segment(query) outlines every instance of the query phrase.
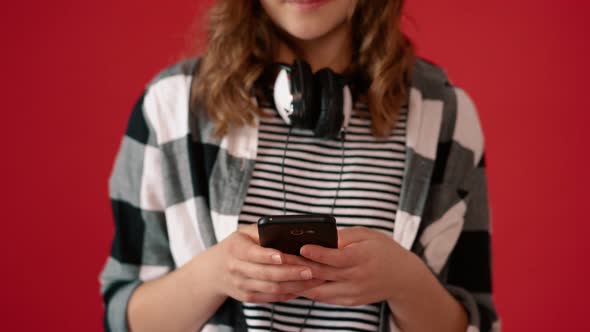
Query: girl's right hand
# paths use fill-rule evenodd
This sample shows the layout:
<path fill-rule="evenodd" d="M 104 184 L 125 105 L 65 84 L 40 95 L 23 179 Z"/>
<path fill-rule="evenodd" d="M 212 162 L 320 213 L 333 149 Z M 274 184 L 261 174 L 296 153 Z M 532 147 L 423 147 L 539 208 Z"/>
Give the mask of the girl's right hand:
<path fill-rule="evenodd" d="M 218 291 L 225 295 L 236 299 L 242 302 L 271 302 L 284 301 L 296 297 L 295 294 L 320 285 L 325 281 L 312 278 L 311 269 L 307 266 L 304 258 L 292 255 L 285 254 L 275 249 L 260 247 L 258 238 L 257 225 L 255 224 L 240 228 L 217 245 L 214 261 L 217 279 L 214 284 L 219 287 Z"/>

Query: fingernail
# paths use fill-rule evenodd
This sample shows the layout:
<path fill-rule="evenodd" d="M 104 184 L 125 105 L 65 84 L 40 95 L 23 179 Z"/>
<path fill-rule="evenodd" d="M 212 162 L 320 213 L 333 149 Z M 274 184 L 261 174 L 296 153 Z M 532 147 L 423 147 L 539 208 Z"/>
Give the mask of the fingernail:
<path fill-rule="evenodd" d="M 274 263 L 279 264 L 283 263 L 282 262 L 281 257 L 279 254 L 275 254 L 271 256 L 271 260 L 272 259 Z"/>
<path fill-rule="evenodd" d="M 312 278 L 312 274 L 310 270 L 303 270 L 300 274 L 303 279 L 308 280 Z"/>
<path fill-rule="evenodd" d="M 308 254 L 308 250 L 306 248 L 302 247 L 300 250 L 300 254 L 305 257 L 309 256 Z"/>

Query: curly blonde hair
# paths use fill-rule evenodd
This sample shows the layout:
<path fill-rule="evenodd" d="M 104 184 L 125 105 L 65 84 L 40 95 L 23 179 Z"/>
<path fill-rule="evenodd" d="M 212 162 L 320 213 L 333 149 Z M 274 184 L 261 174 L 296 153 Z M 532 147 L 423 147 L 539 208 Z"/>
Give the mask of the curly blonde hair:
<path fill-rule="evenodd" d="M 193 86 L 193 99 L 190 103 L 199 103 L 207 109 L 209 117 L 216 123 L 216 135 L 223 135 L 232 127 L 253 124 L 256 117 L 263 115 L 251 98 L 257 81 L 264 72 L 267 64 L 272 63 L 273 52 L 280 37 L 280 33 L 262 7 L 259 1 L 245 0 L 217 0 L 208 13 L 207 45 L 202 55 L 199 68 L 198 79 Z M 370 83 L 364 98 L 371 114 L 372 133 L 378 137 L 388 136 L 397 121 L 401 108 L 408 96 L 411 70 L 415 57 L 414 48 L 408 37 L 401 30 L 400 25 L 404 0 L 359 0 L 351 18 L 353 37 L 353 59 L 347 71 L 363 75 L 368 78 Z"/>

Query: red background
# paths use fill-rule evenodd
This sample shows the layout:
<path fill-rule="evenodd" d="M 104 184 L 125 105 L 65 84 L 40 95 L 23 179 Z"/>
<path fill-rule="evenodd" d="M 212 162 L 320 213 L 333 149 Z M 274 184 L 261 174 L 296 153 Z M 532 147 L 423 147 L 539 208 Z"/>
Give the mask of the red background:
<path fill-rule="evenodd" d="M 107 192 L 107 179 L 131 108 L 146 82 L 161 68 L 176 61 L 192 42 L 185 34 L 208 1 L 182 0 L 166 3 L 152 0 L 58 1 L 5 1 L 0 11 L 2 56 L 2 163 L 2 254 L 2 323 L 4 331 L 100 331 L 102 312 L 97 277 L 109 250 L 113 227 Z M 408 30 L 418 47 L 419 53 L 444 66 L 454 82 L 466 88 L 479 108 L 487 143 L 489 186 L 493 220 L 493 253 L 495 298 L 505 331 L 590 331 L 590 321 L 586 318 L 590 288 L 587 280 L 590 225 L 585 209 L 589 195 L 587 113 L 590 109 L 587 80 L 590 76 L 588 30 L 589 2 L 581 1 L 522 0 L 518 1 L 408 0 Z"/>

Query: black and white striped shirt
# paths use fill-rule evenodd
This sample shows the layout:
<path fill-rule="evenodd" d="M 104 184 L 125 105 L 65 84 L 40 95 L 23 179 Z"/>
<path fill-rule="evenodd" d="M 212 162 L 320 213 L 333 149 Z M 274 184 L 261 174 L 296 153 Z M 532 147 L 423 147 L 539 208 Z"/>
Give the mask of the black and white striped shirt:
<path fill-rule="evenodd" d="M 265 109 L 272 117 L 260 119 L 258 151 L 251 181 L 239 219 L 239 225 L 255 223 L 263 215 L 283 214 L 283 162 L 287 214 L 331 213 L 335 216 L 338 227 L 363 226 L 377 229 L 391 235 L 393 232 L 405 160 L 407 108 L 403 108 L 396 126 L 388 138 L 375 138 L 371 132 L 370 114 L 365 105 L 356 104 L 352 114 L 344 143 L 338 140 L 324 140 L 314 137 L 311 130 L 292 129 L 285 157 L 283 160 L 289 128 L 273 109 Z M 375 304 L 350 307 L 314 303 L 304 328 L 319 331 L 377 331 L 379 318 L 379 307 Z M 302 326 L 312 301 L 304 298 L 298 298 L 283 302 L 275 303 L 273 330 L 295 332 Z M 271 303 L 242 303 L 249 331 L 268 331 L 270 327 Z M 340 177 L 341 181 L 336 201 L 334 202 Z"/>

